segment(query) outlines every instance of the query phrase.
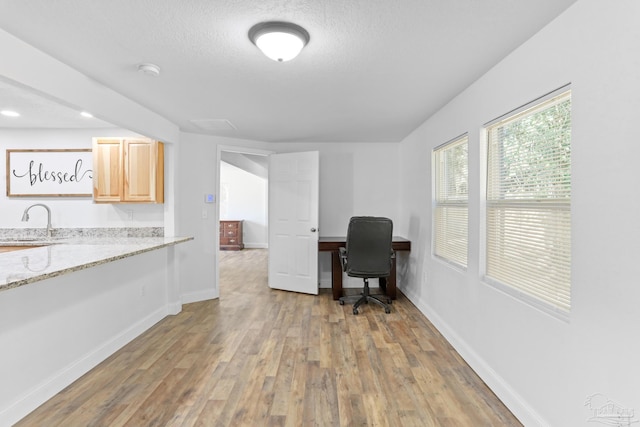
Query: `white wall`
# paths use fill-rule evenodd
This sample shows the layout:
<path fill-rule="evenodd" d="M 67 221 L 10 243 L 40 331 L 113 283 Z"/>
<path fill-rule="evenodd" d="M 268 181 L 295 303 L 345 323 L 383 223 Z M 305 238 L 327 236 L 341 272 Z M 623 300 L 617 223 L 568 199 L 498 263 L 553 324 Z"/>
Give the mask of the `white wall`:
<path fill-rule="evenodd" d="M 91 197 L 6 197 L 6 174 L 2 173 L 0 177 L 0 207 L 0 228 L 44 228 L 47 223 L 46 212 L 43 208 L 30 210 L 30 222 L 21 222 L 23 210 L 34 203 L 44 203 L 51 208 L 52 224 L 54 228 L 153 227 L 164 227 L 164 206 L 155 204 L 95 204 Z M 6 149 L 61 149 L 74 148 L 91 149 L 93 136 L 140 136 L 130 131 L 113 128 L 96 130 L 70 130 L 50 129 L 38 130 L 32 129 L 0 130 L 0 153 L 4 153 Z"/>
<path fill-rule="evenodd" d="M 218 205 L 218 151 L 220 146 L 230 147 L 235 146 L 263 150 L 268 144 L 260 142 L 186 133 L 182 133 L 178 158 L 179 179 L 176 192 L 179 196 L 176 235 L 192 236 L 196 239 L 190 246 L 182 245 L 176 249 L 180 259 L 181 270 L 180 277 L 182 301 L 184 303 L 219 297 L 219 291 L 216 284 L 217 276 L 217 249 L 216 245 Z M 214 204 L 205 203 L 205 194 L 216 194 L 216 200 Z M 203 219 L 203 212 L 207 214 Z"/>
<path fill-rule="evenodd" d="M 0 375 L 2 382 L 0 389 L 0 426 L 10 426 L 168 314 L 168 296 L 175 284 L 167 279 L 171 274 L 174 247 L 169 247 L 41 281 L 1 292 L 0 299 Z"/>
<path fill-rule="evenodd" d="M 640 276 L 640 227 L 637 220 L 640 209 L 638 162 L 640 146 L 637 142 L 637 119 L 640 115 L 640 31 L 640 1 L 626 0 L 605 3 L 595 0 L 581 0 L 449 103 L 402 142 L 400 162 L 402 232 L 413 241 L 409 268 L 402 272 L 401 290 L 421 309 L 525 425 L 569 427 L 586 425 L 591 412 L 583 405 L 588 397 L 599 392 L 626 408 L 640 412 L 640 375 L 638 329 L 640 322 L 640 287 L 636 285 Z M 481 282 L 481 214 L 482 210 L 480 130 L 483 124 L 564 84 L 572 83 L 572 308 L 569 321 L 559 320 Z M 463 271 L 434 259 L 431 254 L 431 149 L 464 132 L 469 132 L 470 192 L 468 269 Z"/>
<path fill-rule="evenodd" d="M 268 240 L 267 193 L 269 181 L 225 162 L 221 162 L 220 179 L 220 191 L 218 199 L 220 206 L 220 220 L 243 220 L 243 242 L 246 248 L 268 248 Z"/>

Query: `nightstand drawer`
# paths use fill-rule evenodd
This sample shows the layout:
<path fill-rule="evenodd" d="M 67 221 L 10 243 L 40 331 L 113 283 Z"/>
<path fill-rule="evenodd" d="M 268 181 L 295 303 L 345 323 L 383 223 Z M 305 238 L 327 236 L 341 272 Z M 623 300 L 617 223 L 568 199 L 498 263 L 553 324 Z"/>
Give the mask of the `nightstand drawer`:
<path fill-rule="evenodd" d="M 238 237 L 238 230 L 236 229 L 225 229 L 225 230 L 221 232 L 221 238 L 224 237 Z"/>
<path fill-rule="evenodd" d="M 238 245 L 239 243 L 239 242 L 237 238 L 233 238 L 221 237 L 220 240 L 220 245 Z"/>

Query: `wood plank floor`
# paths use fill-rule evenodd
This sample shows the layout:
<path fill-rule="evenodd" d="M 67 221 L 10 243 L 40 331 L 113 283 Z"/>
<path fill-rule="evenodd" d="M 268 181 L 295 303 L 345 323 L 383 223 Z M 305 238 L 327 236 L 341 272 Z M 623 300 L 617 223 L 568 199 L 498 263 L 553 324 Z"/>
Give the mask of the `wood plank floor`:
<path fill-rule="evenodd" d="M 426 318 L 401 294 L 393 304 L 391 315 L 376 305 L 365 305 L 355 317 L 349 305 L 341 306 L 326 292 L 313 296 L 270 290 L 266 282 L 266 250 L 253 249 L 221 253 L 221 299 L 185 305 L 180 314 L 166 318 L 44 404 L 20 422 L 16 426 L 412 426 L 517 426 L 521 425 L 442 337 Z"/>

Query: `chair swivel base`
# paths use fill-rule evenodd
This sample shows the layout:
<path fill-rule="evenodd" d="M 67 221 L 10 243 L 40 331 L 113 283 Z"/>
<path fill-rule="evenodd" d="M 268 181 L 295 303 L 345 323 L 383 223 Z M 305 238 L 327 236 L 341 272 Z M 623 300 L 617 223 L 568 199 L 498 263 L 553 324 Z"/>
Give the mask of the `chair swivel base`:
<path fill-rule="evenodd" d="M 392 311 L 390 306 L 392 302 L 391 298 L 386 297 L 386 303 L 376 295 L 371 295 L 370 290 L 367 279 L 364 279 L 365 285 L 362 293 L 360 297 L 353 305 L 353 314 L 356 315 L 358 314 L 358 307 L 364 303 L 367 304 L 371 301 L 379 305 L 385 309 L 385 313 L 389 314 Z M 351 297 L 342 297 L 338 299 L 340 305 L 344 305 L 347 299 Z"/>

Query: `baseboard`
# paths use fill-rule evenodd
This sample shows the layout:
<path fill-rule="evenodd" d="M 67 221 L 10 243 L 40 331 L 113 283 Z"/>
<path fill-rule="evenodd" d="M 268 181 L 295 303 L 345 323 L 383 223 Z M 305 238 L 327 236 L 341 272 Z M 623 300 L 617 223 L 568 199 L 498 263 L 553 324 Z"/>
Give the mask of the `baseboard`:
<path fill-rule="evenodd" d="M 403 293 L 436 328 L 454 348 L 465 361 L 477 374 L 523 425 L 530 426 L 548 426 L 549 424 L 526 402 L 524 398 L 520 395 L 483 359 L 443 320 L 429 304 L 417 295 L 400 288 Z"/>
<path fill-rule="evenodd" d="M 266 243 L 248 243 L 244 242 L 244 245 L 245 249 L 268 249 L 268 244 Z"/>
<path fill-rule="evenodd" d="M 161 320 L 168 314 L 168 307 L 162 307 L 149 315 L 111 339 L 105 342 L 100 346 L 59 371 L 54 373 L 47 379 L 26 393 L 19 397 L 9 406 L 0 413 L 0 427 L 8 427 L 17 422 L 93 368 Z"/>
<path fill-rule="evenodd" d="M 166 314 L 169 315 L 175 315 L 179 314 L 182 310 L 182 304 L 183 304 L 182 300 L 178 300 L 180 301 L 169 302 L 167 305 Z"/>
<path fill-rule="evenodd" d="M 319 288 L 332 288 L 332 283 L 331 279 L 320 279 L 319 282 Z"/>
<path fill-rule="evenodd" d="M 207 290 L 189 293 L 181 296 L 182 303 L 185 304 L 203 301 L 208 300 L 215 299 L 219 297 L 218 293 L 216 289 L 207 289 Z"/>

